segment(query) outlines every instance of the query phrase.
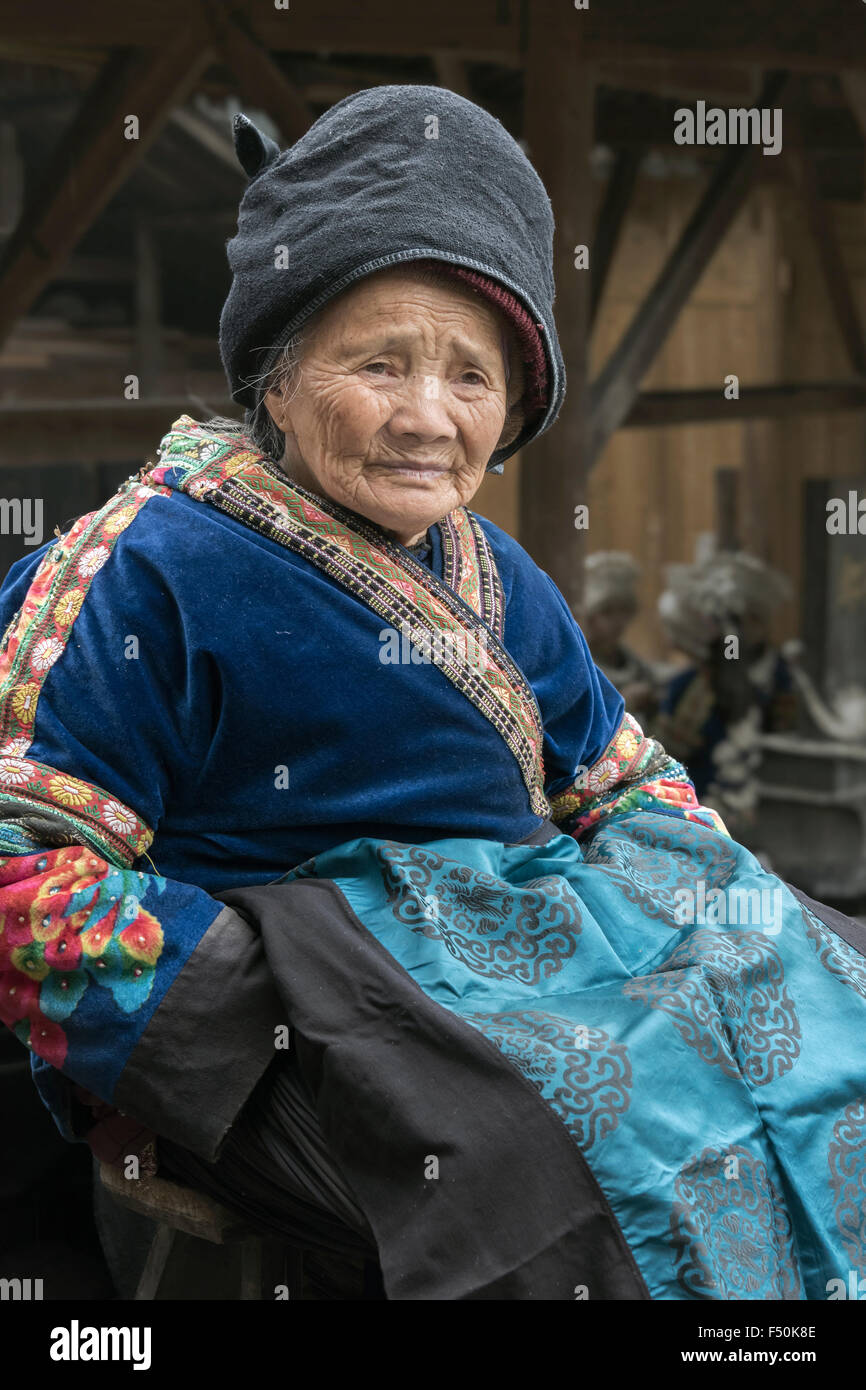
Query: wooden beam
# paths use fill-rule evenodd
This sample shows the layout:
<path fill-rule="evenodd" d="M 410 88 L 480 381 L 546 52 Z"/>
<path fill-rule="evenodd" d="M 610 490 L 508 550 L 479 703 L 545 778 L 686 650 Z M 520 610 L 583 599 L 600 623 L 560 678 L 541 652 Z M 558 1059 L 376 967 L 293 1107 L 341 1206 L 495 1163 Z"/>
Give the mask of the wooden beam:
<path fill-rule="evenodd" d="M 757 0 L 741 5 L 717 5 L 711 0 L 668 0 L 648 5 L 645 0 L 610 0 L 605 4 L 591 4 L 587 12 L 587 41 L 592 59 L 644 56 L 644 60 L 700 67 L 708 62 L 730 61 L 753 64 L 759 70 L 776 69 L 830 71 L 844 66 L 862 68 L 866 65 L 866 17 L 858 0 L 798 0 L 797 4 L 780 5 L 777 0 Z M 846 64 L 846 50 L 852 55 Z"/>
<path fill-rule="evenodd" d="M 136 276 L 132 256 L 83 256 L 72 255 L 65 264 L 63 274 L 65 279 L 82 283 L 109 283 L 118 284 L 131 282 Z"/>
<path fill-rule="evenodd" d="M 684 94 L 658 94 L 621 87 L 610 81 L 597 85 L 595 132 L 597 142 L 618 149 L 658 147 L 671 152 L 676 111 L 696 100 Z M 338 64 L 311 63 L 298 59 L 292 62 L 291 78 L 280 67 L 279 72 L 307 102 L 328 106 L 363 88 L 414 78 L 418 64 L 409 61 L 405 78 L 371 65 L 354 72 Z M 817 153 L 863 155 L 864 136 L 856 111 L 843 104 L 832 106 L 812 105 L 806 125 L 798 131 L 786 120 L 784 132 L 785 149 L 800 143 Z M 0 91 L 0 117 L 20 122 L 32 114 L 42 120 L 63 121 L 78 102 L 78 92 L 57 92 L 49 87 L 26 94 Z M 439 83 L 473 99 L 464 56 L 441 51 L 431 56 Z M 220 132 L 202 116 L 185 107 L 178 115 L 186 122 L 190 134 L 207 142 L 213 133 L 220 139 Z M 199 83 L 200 91 L 211 90 L 219 100 L 232 93 L 233 83 L 217 69 Z M 708 106 L 718 105 L 725 110 L 752 106 L 754 92 L 720 100 L 704 96 Z M 705 146 L 700 153 L 703 160 L 722 153 L 721 147 Z M 861 74 L 850 73 L 853 91 Z"/>
<path fill-rule="evenodd" d="M 684 106 L 694 105 L 694 100 L 680 95 L 666 96 L 620 89 L 606 85 L 598 89 L 596 112 L 596 139 L 616 149 L 657 147 L 669 152 L 676 148 L 673 144 L 676 112 Z M 796 123 L 785 112 L 784 131 L 784 148 L 803 147 L 822 153 L 851 152 L 862 156 L 863 138 L 856 119 L 846 107 L 815 107 L 810 109 L 808 122 Z M 709 107 L 717 106 L 724 110 L 750 108 L 753 104 L 753 96 L 725 101 L 703 98 Z M 700 152 L 702 157 L 713 154 L 715 148 L 704 146 Z"/>
<path fill-rule="evenodd" d="M 866 410 L 866 383 L 865 382 L 793 383 L 740 389 L 739 400 L 733 401 L 726 399 L 721 388 L 692 390 L 643 392 L 638 395 L 621 427 L 628 428 L 666 427 L 714 422 L 735 424 L 747 419 L 763 419 L 794 414 Z"/>
<path fill-rule="evenodd" d="M 640 149 L 631 149 L 619 152 L 612 167 L 590 252 L 590 326 L 595 321 L 612 261 L 632 198 L 642 157 Z"/>
<path fill-rule="evenodd" d="M 196 418 L 205 418 L 211 405 L 194 396 L 156 396 L 140 401 L 125 401 L 119 394 L 109 398 L 86 398 L 46 401 L 42 398 L 11 405 L 0 403 L 0 464 L 17 466 L 53 463 L 88 463 L 130 461 L 139 466 L 149 458 L 155 460 L 155 450 L 160 440 L 179 416 L 186 413 Z M 225 380 L 214 373 L 213 411 L 228 415 L 236 415 L 236 407 L 229 402 Z"/>
<path fill-rule="evenodd" d="M 227 134 L 223 134 L 212 122 L 198 113 L 183 107 L 173 112 L 170 118 L 171 123 L 222 164 L 230 169 L 242 186 L 244 182 L 244 174 L 236 155 L 233 143 Z"/>
<path fill-rule="evenodd" d="M 597 142 L 618 150 L 657 147 L 671 153 L 676 111 L 695 100 L 683 94 L 658 94 L 619 87 L 607 81 L 596 88 L 595 134 Z M 404 79 L 380 67 L 359 68 L 357 72 L 338 64 L 310 63 L 299 59 L 293 62 L 291 78 L 280 67 L 279 72 L 308 104 L 330 105 L 363 88 L 403 80 L 414 80 L 417 64 L 407 63 L 408 72 Z M 802 142 L 805 147 L 822 154 L 848 153 L 862 158 L 864 139 L 856 114 L 845 105 L 810 107 L 809 120 L 800 132 L 786 122 L 784 133 L 785 149 Z M 78 101 L 77 94 L 44 88 L 23 97 L 18 93 L 0 94 L 0 117 L 20 122 L 31 114 L 47 121 L 62 121 Z M 451 51 L 431 55 L 439 83 L 472 98 L 467 62 Z M 185 107 L 175 117 L 193 137 L 209 144 L 213 153 L 222 159 L 223 153 L 212 137 L 232 147 L 209 120 Z M 237 85 L 215 68 L 209 77 L 198 84 L 201 91 L 211 90 L 218 99 L 231 95 Z M 704 97 L 709 106 L 718 105 L 725 110 L 751 106 L 754 94 L 723 99 Z M 704 146 L 701 151 L 702 160 L 722 155 L 722 147 Z M 860 74 L 848 74 L 855 84 Z M 768 170 L 775 161 L 766 160 Z"/>
<path fill-rule="evenodd" d="M 241 98 L 247 105 L 265 111 L 276 124 L 288 144 L 292 144 L 304 134 L 313 122 L 314 114 L 303 96 L 257 39 L 253 37 L 236 12 L 230 13 L 222 3 L 212 3 L 205 7 L 217 48 L 225 64 L 236 78 Z"/>
<path fill-rule="evenodd" d="M 249 19 L 259 41 L 269 51 L 417 54 L 448 48 L 458 49 L 462 58 L 473 52 L 493 62 L 502 54 L 518 60 L 520 51 L 520 5 L 497 0 L 440 0 L 428 7 L 401 0 L 364 0 L 363 5 L 344 0 L 293 0 L 285 10 L 256 0 L 237 0 L 232 11 Z M 28 15 L 20 0 L 0 0 L 0 32 L 5 42 L 59 48 L 59 34 L 70 47 L 103 49 L 124 45 L 159 48 L 173 40 L 180 16 L 199 12 L 199 0 L 149 0 L 146 5 L 119 6 L 115 0 L 44 0 L 45 13 Z M 213 0 L 206 0 L 203 9 L 211 10 Z"/>
<path fill-rule="evenodd" d="M 582 14 L 556 0 L 534 0 L 528 10 L 530 27 L 526 81 L 525 132 L 529 153 L 548 190 L 555 216 L 554 267 L 557 292 L 556 316 L 568 380 L 568 393 L 558 423 L 527 450 L 521 461 L 520 498 L 520 540 L 534 558 L 552 577 L 574 611 L 579 605 L 582 589 L 581 541 L 586 532 L 575 529 L 575 506 L 586 503 L 586 446 L 590 273 L 575 267 L 575 245 L 591 245 L 593 190 L 591 163 L 594 103 L 593 78 L 582 57 Z"/>
<path fill-rule="evenodd" d="M 153 142 L 171 109 L 186 98 L 211 56 L 199 30 L 182 30 L 166 48 L 147 53 L 129 52 L 112 55 L 83 101 L 82 107 L 59 146 L 0 259 L 0 343 L 66 261 L 73 248 Z M 125 120 L 132 113 L 138 118 L 138 139 L 125 139 Z"/>
<path fill-rule="evenodd" d="M 578 11 L 585 61 L 630 62 L 700 69 L 710 62 L 807 71 L 866 70 L 866 17 L 857 0 L 798 0 L 797 4 L 720 5 L 711 0 L 692 0 L 688 3 L 647 4 L 645 0 L 593 2 L 586 11 Z M 457 49 L 463 59 L 517 63 L 522 56 L 522 16 L 536 7 L 536 0 L 520 5 L 514 0 L 442 0 L 431 6 L 399 0 L 295 0 L 284 10 L 257 0 L 237 0 L 237 12 L 250 15 L 260 42 L 270 51 L 403 54 L 419 54 L 441 49 Z M 127 45 L 162 47 L 174 41 L 180 16 L 194 12 L 188 0 L 148 0 L 147 5 L 118 5 L 115 0 L 40 0 L 39 6 L 21 4 L 20 0 L 0 0 L 0 30 L 6 43 L 29 47 L 97 49 Z"/>
<path fill-rule="evenodd" d="M 627 417 L 639 391 L 640 383 L 752 187 L 758 162 L 764 157 L 759 146 L 747 145 L 732 147 L 715 172 L 706 191 L 637 313 L 593 386 L 589 450 L 590 462 L 595 462 L 611 436 Z M 766 80 L 755 106 L 772 108 L 778 103 L 787 81 L 786 73 L 774 73 Z"/>
<path fill-rule="evenodd" d="M 831 210 L 821 192 L 815 157 L 803 144 L 802 133 L 809 119 L 804 103 L 801 79 L 797 84 L 799 100 L 785 112 L 786 129 L 794 133 L 794 145 L 786 142 L 784 155 L 787 166 L 792 173 L 805 207 L 806 217 L 821 268 L 831 306 L 852 367 L 861 376 L 866 375 L 866 343 L 855 297 L 845 265 Z"/>
<path fill-rule="evenodd" d="M 597 81 L 607 87 L 675 97 L 681 102 L 703 98 L 710 104 L 749 105 L 754 91 L 754 66 L 750 64 L 717 64 L 708 56 L 702 63 L 686 64 L 674 59 L 649 62 L 619 57 L 597 60 Z"/>
<path fill-rule="evenodd" d="M 94 74 L 102 67 L 106 59 L 106 50 L 99 46 L 83 51 L 59 41 L 53 43 L 26 41 L 20 43 L 10 42 L 4 37 L 0 41 L 0 61 L 38 66 L 86 75 Z M 0 2 L 0 14 L 5 9 Z"/>
<path fill-rule="evenodd" d="M 21 319 L 0 352 L 0 368 L 6 370 L 13 367 L 17 359 L 33 355 L 66 358 L 74 361 L 121 362 L 130 360 L 130 336 L 127 327 L 120 331 L 106 329 L 91 331 L 80 328 L 74 330 L 65 319 L 39 317 Z"/>
<path fill-rule="evenodd" d="M 747 43 L 731 39 L 720 33 L 702 32 L 703 46 L 666 47 L 663 36 L 641 42 L 634 29 L 617 41 L 605 36 L 600 25 L 595 37 L 587 35 L 586 57 L 594 63 L 605 67 L 609 62 L 650 65 L 666 68 L 674 58 L 681 67 L 698 69 L 707 62 L 708 55 L 749 64 L 753 72 L 779 69 L 784 66 L 785 71 L 822 74 L 831 73 L 843 67 L 858 71 L 866 70 L 866 45 L 863 41 L 863 30 L 849 31 L 846 54 L 846 36 L 832 37 L 821 31 L 821 15 L 815 14 L 812 45 L 797 46 L 782 39 Z M 643 4 L 647 17 L 656 16 L 656 8 Z M 683 14 L 694 13 L 684 5 Z M 741 7 L 739 13 L 750 14 Z"/>

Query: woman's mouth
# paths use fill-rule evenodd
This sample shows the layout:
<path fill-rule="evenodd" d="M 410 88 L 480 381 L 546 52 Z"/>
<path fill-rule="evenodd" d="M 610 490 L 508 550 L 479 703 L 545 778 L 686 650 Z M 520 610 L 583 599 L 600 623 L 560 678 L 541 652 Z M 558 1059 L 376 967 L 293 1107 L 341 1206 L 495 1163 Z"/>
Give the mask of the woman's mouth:
<path fill-rule="evenodd" d="M 377 462 L 371 466 L 385 471 L 390 475 L 409 478 L 415 480 L 432 480 L 450 471 L 448 465 L 423 461 L 398 460 Z"/>

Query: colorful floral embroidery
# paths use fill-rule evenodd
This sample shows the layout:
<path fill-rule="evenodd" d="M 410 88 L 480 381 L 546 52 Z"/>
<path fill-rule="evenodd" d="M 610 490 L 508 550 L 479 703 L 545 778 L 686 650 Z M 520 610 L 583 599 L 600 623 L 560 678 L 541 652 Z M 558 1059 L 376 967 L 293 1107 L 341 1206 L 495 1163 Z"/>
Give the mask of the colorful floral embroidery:
<path fill-rule="evenodd" d="M 0 1018 L 31 1050 L 55 1067 L 62 1067 L 67 1054 L 67 1038 L 61 1024 L 71 1015 L 94 982 L 109 990 L 121 1011 L 132 1014 L 149 998 L 163 944 L 163 931 L 157 919 L 140 904 L 149 887 L 162 894 L 166 883 L 163 878 L 113 867 L 80 845 L 0 859 L 0 879 L 4 906 L 0 916 Z"/>
<path fill-rule="evenodd" d="M 722 819 L 712 808 L 700 806 L 686 768 L 668 756 L 655 740 L 646 738 L 639 724 L 631 715 L 625 714 L 616 734 L 598 761 L 579 776 L 569 788 L 552 799 L 553 817 L 562 830 L 577 837 L 593 825 L 615 813 L 638 810 L 674 812 L 683 819 L 695 821 L 728 835 Z"/>
<path fill-rule="evenodd" d="M 58 813 L 78 832 L 96 843 L 114 860 L 130 863 L 149 846 L 153 833 L 130 808 L 125 807 L 102 788 L 68 775 L 25 756 L 32 743 L 39 698 L 47 674 L 62 655 L 93 578 L 107 562 L 118 537 L 152 496 L 169 493 L 171 489 L 146 486 L 133 477 L 99 510 L 83 516 L 46 552 L 20 609 L 9 624 L 0 644 L 0 803 L 10 801 Z"/>
<path fill-rule="evenodd" d="M 181 417 L 160 445 L 160 464 L 144 476 L 152 483 L 163 483 L 170 477 L 173 485 L 199 498 L 304 557 L 358 597 L 396 629 L 404 623 L 433 641 L 438 634 L 464 638 L 468 628 L 486 654 L 483 665 L 460 660 L 463 647 L 455 640 L 438 668 L 483 714 L 503 738 L 519 765 L 534 813 L 546 817 L 551 810 L 543 791 L 542 730 L 540 713 L 532 691 L 496 635 L 477 612 L 405 550 L 364 519 L 289 482 L 235 436 L 215 437 L 187 416 Z M 494 559 L 488 548 L 478 548 L 476 531 L 467 517 L 455 519 L 453 535 L 460 544 L 467 593 L 495 617 L 497 603 Z"/>

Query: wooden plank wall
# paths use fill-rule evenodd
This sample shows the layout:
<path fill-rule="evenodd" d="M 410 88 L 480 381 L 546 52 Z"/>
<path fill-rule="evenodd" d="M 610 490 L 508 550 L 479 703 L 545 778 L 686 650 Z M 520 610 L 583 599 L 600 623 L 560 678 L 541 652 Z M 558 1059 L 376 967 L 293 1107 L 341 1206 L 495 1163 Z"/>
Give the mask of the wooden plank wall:
<path fill-rule="evenodd" d="M 643 567 L 643 610 L 628 634 L 636 648 L 651 656 L 670 655 L 655 611 L 666 563 L 692 560 L 698 535 L 716 529 L 716 470 L 738 470 L 741 545 L 789 574 L 799 597 L 778 616 L 775 635 L 781 639 L 798 633 L 803 479 L 819 476 L 862 475 L 866 446 L 866 418 L 858 414 L 795 416 L 775 421 L 736 422 L 736 402 L 730 401 L 731 422 L 665 429 L 623 430 L 614 436 L 595 468 L 589 488 L 590 526 L 588 550 L 619 549 L 630 551 Z M 795 194 L 782 182 L 759 186 L 710 265 L 642 386 L 649 390 L 723 386 L 726 375 L 736 373 L 742 387 L 797 380 L 846 379 L 851 373 L 826 294 L 814 249 Z M 597 372 L 631 318 L 694 205 L 698 184 L 690 180 L 661 180 L 642 176 L 611 272 L 592 342 L 593 375 Z M 866 204 L 836 203 L 832 209 L 846 264 L 866 323 Z M 519 537 L 516 477 L 521 461 L 511 460 L 503 477 L 485 481 L 476 508 Z M 523 465 L 531 467 L 531 449 Z"/>

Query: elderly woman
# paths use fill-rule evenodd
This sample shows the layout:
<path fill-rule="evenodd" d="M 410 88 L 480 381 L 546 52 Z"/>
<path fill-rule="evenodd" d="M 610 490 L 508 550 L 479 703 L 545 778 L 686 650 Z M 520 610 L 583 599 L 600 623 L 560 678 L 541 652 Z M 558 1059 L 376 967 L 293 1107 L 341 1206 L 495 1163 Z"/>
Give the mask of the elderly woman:
<path fill-rule="evenodd" d="M 246 427 L 178 419 L 151 462 L 100 509 L 12 569 L 3 590 L 0 907 L 3 929 L 2 1018 L 31 1050 L 37 1084 L 65 1133 L 123 1158 L 156 1156 L 161 1171 L 213 1192 L 264 1227 L 321 1250 L 375 1258 L 388 1299 L 815 1298 L 863 1263 L 866 976 L 863 929 L 786 889 L 700 807 L 685 772 L 627 716 L 553 583 L 505 533 L 466 509 L 486 473 L 551 425 L 564 393 L 552 308 L 552 214 L 543 187 L 520 149 L 492 117 L 446 90 L 399 86 L 361 92 L 333 108 L 287 153 L 238 117 L 236 147 L 250 179 L 229 253 L 234 279 L 220 327 L 223 358 Z"/>

